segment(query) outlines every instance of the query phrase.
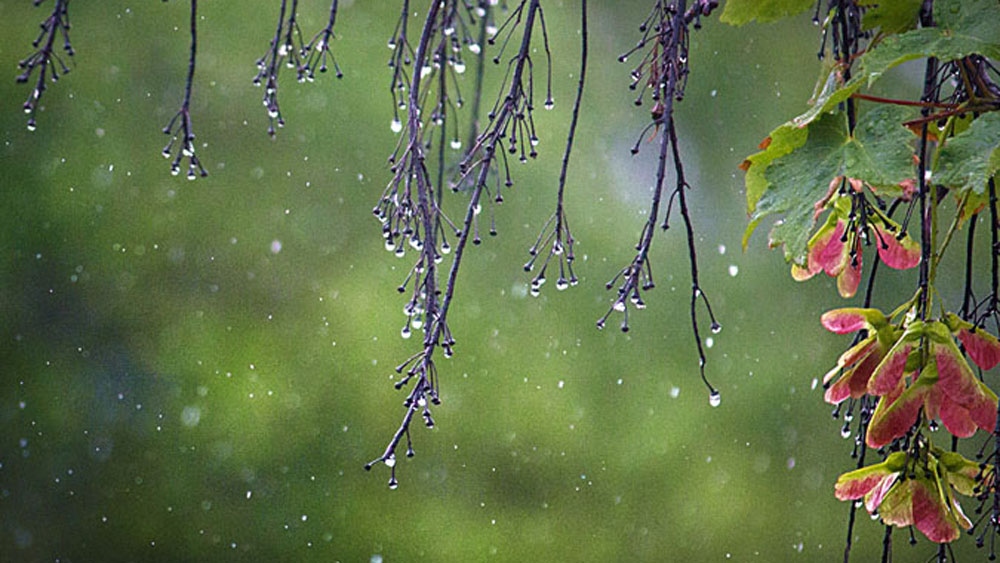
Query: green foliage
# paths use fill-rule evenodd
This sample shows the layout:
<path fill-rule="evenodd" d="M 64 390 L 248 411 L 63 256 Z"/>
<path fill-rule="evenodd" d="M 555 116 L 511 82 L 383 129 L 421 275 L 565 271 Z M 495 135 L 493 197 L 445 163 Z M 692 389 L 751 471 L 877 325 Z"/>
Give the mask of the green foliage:
<path fill-rule="evenodd" d="M 804 143 L 797 147 L 786 141 L 795 139 L 790 135 L 784 135 L 786 142 L 776 146 L 773 142 L 766 151 L 787 152 L 771 159 L 764 175 L 767 187 L 754 204 L 748 235 L 763 218 L 775 214 L 784 214 L 784 219 L 772 227 L 769 239 L 770 246 L 784 245 L 786 259 L 804 265 L 807 246 L 816 217 L 822 211 L 832 184 L 842 177 L 860 180 L 874 187 L 895 191 L 898 185 L 913 176 L 912 155 L 912 134 L 898 124 L 914 114 L 913 109 L 891 106 L 875 107 L 862 116 L 853 135 L 848 132 L 847 119 L 841 114 L 829 114 L 811 123 Z M 759 177 L 754 177 L 754 191 L 760 188 Z M 762 156 L 757 162 L 768 163 L 768 157 Z M 785 133 L 790 125 L 784 125 Z M 748 198 L 751 187 L 748 182 Z"/>
<path fill-rule="evenodd" d="M 894 0 L 890 1 L 880 0 L 864 0 L 857 3 L 868 8 L 862 19 L 863 29 L 868 30 L 878 29 L 884 34 L 900 33 L 913 28 L 916 24 L 922 0 Z"/>
<path fill-rule="evenodd" d="M 869 86 L 888 70 L 907 61 L 932 57 L 945 61 L 959 59 L 972 54 L 978 54 L 995 59 L 1000 58 L 1000 11 L 995 0 L 942 0 L 934 3 L 935 27 L 925 27 L 890 36 L 870 49 L 859 62 L 861 73 L 867 77 Z"/>
<path fill-rule="evenodd" d="M 975 195 L 981 196 L 985 194 L 988 180 L 996 175 L 1000 168 L 1000 113 L 993 112 L 975 119 L 969 128 L 948 140 L 940 153 L 936 168 L 939 172 L 933 178 L 939 183 L 962 192 L 968 191 Z"/>

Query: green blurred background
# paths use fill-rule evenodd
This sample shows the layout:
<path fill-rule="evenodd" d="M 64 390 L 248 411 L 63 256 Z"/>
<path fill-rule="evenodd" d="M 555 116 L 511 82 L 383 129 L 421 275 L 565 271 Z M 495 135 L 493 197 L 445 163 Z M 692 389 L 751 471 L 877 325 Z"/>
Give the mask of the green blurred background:
<path fill-rule="evenodd" d="M 703 285 L 724 328 L 709 345 L 707 373 L 722 393 L 722 406 L 711 408 L 700 380 L 687 314 L 689 275 L 682 228 L 656 234 L 652 263 L 657 285 L 627 333 L 593 328 L 613 297 L 603 286 L 630 258 L 646 212 L 654 168 L 654 144 L 632 158 L 627 150 L 650 117 L 632 106 L 627 67 L 614 59 L 633 44 L 650 2 L 592 2 L 590 80 L 569 179 L 568 213 L 577 243 L 579 287 L 527 297 L 526 250 L 550 214 L 576 79 L 579 32 L 577 2 L 544 2 L 554 58 L 556 110 L 536 114 L 542 140 L 538 161 L 516 169 L 516 186 L 496 213 L 499 235 L 467 254 L 450 323 L 458 342 L 454 359 L 439 362 L 443 404 L 435 410 L 437 429 L 414 428 L 417 457 L 399 462 L 400 488 L 390 492 L 387 467 L 364 471 L 363 464 L 381 453 L 403 413 L 391 368 L 416 350 L 416 339 L 400 339 L 403 300 L 395 290 L 411 263 L 386 253 L 371 210 L 390 176 L 385 161 L 394 143 L 386 43 L 399 14 L 396 2 L 342 2 L 334 51 L 346 76 L 300 86 L 286 70 L 279 96 L 288 125 L 270 140 L 253 64 L 268 46 L 279 8 L 276 1 L 203 2 L 193 113 L 200 155 L 211 176 L 194 182 L 170 175 L 160 131 L 181 103 L 188 48 L 187 2 L 73 2 L 73 71 L 46 92 L 37 132 L 27 132 L 21 106 L 29 88 L 13 79 L 52 3 L 0 0 L 0 67 L 8 74 L 0 82 L 0 340 L 0 561 L 837 561 L 843 549 L 848 507 L 832 498 L 832 483 L 855 462 L 815 384 L 848 342 L 820 330 L 818 314 L 841 303 L 830 279 L 793 283 L 779 253 L 767 251 L 764 227 L 744 253 L 739 244 L 746 220 L 739 163 L 772 128 L 805 108 L 817 73 L 818 34 L 806 15 L 782 23 L 731 28 L 711 17 L 692 38 L 692 74 L 679 115 L 692 191 Z M 873 560 L 880 552 L 882 528 L 861 513 L 856 531 L 856 561 Z M 300 22 L 308 35 L 325 24 L 327 2 L 300 2 Z M 926 543 L 911 549 L 898 531 L 897 560 L 925 560 L 933 548 Z M 909 273 L 886 276 L 912 288 Z M 447 204 L 454 211 L 464 206 L 460 193 Z"/>

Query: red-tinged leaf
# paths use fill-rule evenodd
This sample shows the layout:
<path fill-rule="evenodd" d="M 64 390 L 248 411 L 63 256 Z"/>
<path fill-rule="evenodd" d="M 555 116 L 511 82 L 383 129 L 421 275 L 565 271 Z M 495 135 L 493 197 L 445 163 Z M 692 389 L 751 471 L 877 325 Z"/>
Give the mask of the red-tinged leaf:
<path fill-rule="evenodd" d="M 810 271 L 808 268 L 800 266 L 797 264 L 793 263 L 791 267 L 791 274 L 792 278 L 796 281 L 805 281 L 813 277 L 817 272 Z"/>
<path fill-rule="evenodd" d="M 996 366 L 1000 361 L 1000 341 L 994 336 L 986 332 L 980 328 L 973 330 L 963 329 L 958 332 L 957 336 L 962 343 L 969 356 L 977 366 L 985 371 L 989 370 Z"/>
<path fill-rule="evenodd" d="M 842 377 L 834 384 L 828 388 L 824 395 L 824 400 L 831 404 L 837 404 L 850 397 L 857 399 L 865 395 L 867 390 L 868 382 L 872 369 L 877 361 L 868 361 L 871 355 L 852 369 L 844 373 Z"/>
<path fill-rule="evenodd" d="M 889 493 L 897 482 L 900 475 L 898 471 L 885 477 L 876 484 L 865 496 L 865 506 L 869 513 L 874 513 L 885 500 L 885 498 Z"/>
<path fill-rule="evenodd" d="M 945 400 L 950 400 L 967 409 L 972 419 L 978 427 L 986 431 L 991 431 L 995 428 L 997 403 L 997 396 L 976 378 L 953 342 L 949 340 L 945 343 L 933 343 L 932 348 L 937 367 L 939 380 L 937 384 L 945 395 Z"/>
<path fill-rule="evenodd" d="M 837 276 L 837 283 L 839 294 L 845 298 L 849 298 L 855 295 L 861 279 L 862 261 L 862 256 L 860 252 L 852 259 L 849 258 L 849 265 Z"/>
<path fill-rule="evenodd" d="M 896 391 L 883 397 L 877 406 L 870 422 L 866 436 L 866 442 L 869 447 L 876 449 L 888 444 L 893 440 L 906 434 L 914 424 L 930 388 L 930 384 L 919 379 L 895 398 Z M 900 381 L 899 389 L 903 387 L 904 383 Z"/>
<path fill-rule="evenodd" d="M 897 387 L 904 373 L 908 357 L 913 348 L 913 344 L 902 337 L 891 349 L 874 370 L 868 382 L 868 392 L 873 395 L 880 396 L 886 395 Z"/>
<path fill-rule="evenodd" d="M 935 482 L 920 478 L 907 480 L 911 490 L 913 525 L 932 541 L 938 543 L 946 543 L 956 540 L 961 535 L 958 523 L 950 512 L 949 507 L 942 503 L 943 497 Z"/>
<path fill-rule="evenodd" d="M 861 498 L 878 485 L 881 481 L 894 474 L 898 474 L 905 466 L 906 454 L 902 452 L 894 452 L 888 456 L 884 462 L 868 466 L 842 474 L 838 479 L 835 485 L 835 497 L 840 500 L 855 500 Z"/>
<path fill-rule="evenodd" d="M 929 394 L 927 402 L 927 414 L 931 417 L 940 418 L 946 429 L 953 435 L 960 438 L 965 438 L 973 436 L 977 429 L 977 424 L 972 418 L 969 410 L 950 400 L 937 390 Z"/>
<path fill-rule="evenodd" d="M 913 480 L 908 479 L 897 482 L 883 494 L 881 502 L 877 504 L 871 503 L 872 507 L 877 509 L 884 523 L 901 527 L 913 525 L 913 496 L 911 486 Z M 870 504 L 866 501 L 866 508 Z"/>
<path fill-rule="evenodd" d="M 808 270 L 813 273 L 822 271 L 831 276 L 836 276 L 842 272 L 848 264 L 849 258 L 846 245 L 842 239 L 846 225 L 844 221 L 831 214 L 831 218 L 834 222 L 828 221 L 809 242 L 809 249 L 807 257 Z"/>
<path fill-rule="evenodd" d="M 872 311 L 882 316 L 882 312 L 877 309 L 863 309 L 856 307 L 846 307 L 842 309 L 834 309 L 826 312 L 818 319 L 825 329 L 838 334 L 849 334 L 871 326 L 869 319 L 872 315 Z"/>
<path fill-rule="evenodd" d="M 886 265 L 892 268 L 903 270 L 912 268 L 919 264 L 921 257 L 921 247 L 917 242 L 907 235 L 900 239 L 892 232 L 885 230 L 883 226 L 873 225 L 876 232 L 876 245 L 879 257 Z"/>

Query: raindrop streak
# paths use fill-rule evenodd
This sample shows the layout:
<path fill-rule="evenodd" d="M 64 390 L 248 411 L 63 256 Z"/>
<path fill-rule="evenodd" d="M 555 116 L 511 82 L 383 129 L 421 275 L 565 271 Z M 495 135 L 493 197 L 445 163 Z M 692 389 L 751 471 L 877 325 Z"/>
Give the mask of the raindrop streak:
<path fill-rule="evenodd" d="M 721 402 L 721 393 L 717 390 L 713 390 L 710 394 L 709 398 L 709 402 L 710 406 L 715 407 L 720 406 Z"/>

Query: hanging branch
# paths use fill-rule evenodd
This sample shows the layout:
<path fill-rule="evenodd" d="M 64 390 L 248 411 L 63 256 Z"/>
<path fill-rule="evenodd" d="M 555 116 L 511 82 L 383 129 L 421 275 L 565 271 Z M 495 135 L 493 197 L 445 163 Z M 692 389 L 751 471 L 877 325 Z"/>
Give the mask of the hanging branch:
<path fill-rule="evenodd" d="M 536 156 L 539 142 L 534 123 L 535 95 L 534 63 L 531 56 L 531 45 L 536 19 L 542 32 L 547 71 L 544 107 L 551 110 L 554 106 L 551 88 L 551 54 L 540 0 L 522 0 L 488 41 L 492 46 L 502 37 L 500 50 L 491 60 L 499 65 L 515 30 L 523 25 L 523 34 L 519 50 L 509 61 L 500 94 L 487 116 L 489 123 L 473 144 L 459 165 L 459 177 L 452 186 L 454 190 L 465 189 L 486 190 L 494 203 L 501 203 L 503 199 L 501 187 L 510 188 L 513 184 L 508 158 L 516 155 L 521 164 Z M 495 167 L 502 166 L 504 172 L 496 174 L 492 192 L 487 182 Z M 474 220 L 473 244 L 479 244 L 478 220 Z M 495 228 L 491 226 L 490 233 L 495 234 Z M 507 87 L 506 95 L 501 91 Z"/>
<path fill-rule="evenodd" d="M 427 428 L 435 425 L 427 403 L 439 404 L 437 373 L 433 358 L 434 350 L 440 345 L 446 357 L 451 354 L 452 340 L 439 305 L 437 264 L 442 260 L 442 251 L 438 247 L 435 227 L 441 216 L 434 194 L 435 189 L 425 164 L 424 123 L 422 78 L 428 77 L 427 83 L 433 83 L 434 63 L 440 68 L 441 59 L 429 54 L 434 48 L 433 41 L 443 37 L 450 11 L 446 5 L 443 11 L 445 22 L 438 21 L 444 2 L 431 2 L 413 61 L 416 70 L 411 73 L 408 89 L 406 135 L 390 159 L 394 176 L 374 212 L 382 223 L 387 249 L 394 249 L 397 256 L 405 256 L 405 245 L 409 243 L 419 254 L 415 264 L 399 290 L 404 292 L 409 281 L 413 281 L 411 297 L 404 309 L 408 318 L 401 335 L 409 339 L 411 328 L 424 329 L 423 349 L 395 368 L 397 373 L 406 373 L 394 385 L 398 390 L 413 381 L 413 387 L 403 404 L 406 411 L 401 422 L 382 455 L 366 464 L 366 471 L 381 461 L 391 468 L 389 488 L 397 488 L 395 451 L 405 435 L 407 442 L 407 457 L 414 455 L 409 429 L 414 415 L 420 408 Z M 406 37 L 406 6 L 394 36 L 397 40 L 394 51 L 393 96 L 405 74 L 403 54 L 408 48 Z"/>
<path fill-rule="evenodd" d="M 187 178 L 192 181 L 199 176 L 204 177 L 208 175 L 195 152 L 194 136 L 190 115 L 190 105 L 196 61 L 197 43 L 197 0 L 191 0 L 190 7 L 190 32 L 191 36 L 190 51 L 184 98 L 179 110 L 163 129 L 163 133 L 172 137 L 162 151 L 162 155 L 168 159 L 174 156 L 171 166 L 171 175 L 179 175 L 183 159 L 188 158 L 188 167 Z M 172 155 L 177 144 L 177 155 Z"/>
<path fill-rule="evenodd" d="M 36 113 L 41 99 L 47 87 L 47 81 L 55 82 L 70 70 L 55 48 L 56 36 L 63 37 L 63 49 L 70 58 L 75 52 L 71 45 L 69 36 L 70 24 L 68 13 L 69 0 L 56 0 L 52 12 L 40 25 L 41 30 L 32 44 L 36 51 L 19 62 L 18 67 L 24 71 L 15 78 L 18 83 L 28 83 L 33 72 L 37 69 L 38 73 L 35 86 L 23 104 L 24 113 L 28 114 L 27 129 L 32 132 L 37 128 Z M 44 0 L 32 0 L 35 7 L 39 6 Z"/>
<path fill-rule="evenodd" d="M 263 104 L 266 109 L 269 121 L 268 134 L 273 138 L 276 133 L 276 129 L 285 126 L 278 101 L 279 73 L 287 58 L 289 67 L 300 69 L 304 67 L 300 57 L 305 51 L 299 26 L 297 20 L 297 8 L 298 0 L 292 0 L 290 10 L 288 10 L 288 0 L 281 0 L 278 22 L 275 33 L 270 42 L 269 48 L 262 57 L 257 60 L 258 71 L 252 82 L 257 87 L 264 86 Z M 300 78 L 303 76 L 300 70 Z"/>
<path fill-rule="evenodd" d="M 564 290 L 571 286 L 577 285 L 578 279 L 573 271 L 574 253 L 574 239 L 570 231 L 564 208 L 564 196 L 569 160 L 573 146 L 585 82 L 588 48 L 587 1 L 581 0 L 581 59 L 578 83 L 565 149 L 563 154 L 558 182 L 557 199 L 555 211 L 543 226 L 535 242 L 528 251 L 531 257 L 524 267 L 526 272 L 532 271 L 540 255 L 539 251 L 548 248 L 540 269 L 530 282 L 530 293 L 534 296 L 539 296 L 541 285 L 545 282 L 547 269 L 554 256 L 559 262 L 559 275 L 555 285 L 558 290 Z"/>
<path fill-rule="evenodd" d="M 674 117 L 674 101 L 682 101 L 689 70 L 689 25 L 700 26 L 700 17 L 709 15 L 718 4 L 714 1 L 698 0 L 687 10 L 685 0 L 670 2 L 656 1 L 648 18 L 638 27 L 643 36 L 634 48 L 619 57 L 621 63 L 636 53 L 643 52 L 640 62 L 631 72 L 633 90 L 642 85 L 634 104 L 642 105 L 647 89 L 653 103 L 651 123 L 644 128 L 632 150 L 632 154 L 638 153 L 641 141 L 651 129 L 659 136 L 659 153 L 656 177 L 649 214 L 637 244 L 635 258 L 605 285 L 609 289 L 617 285 L 617 296 L 606 314 L 597 321 L 598 328 L 603 328 L 612 312 L 623 313 L 621 331 L 629 331 L 628 317 L 630 304 L 640 310 L 645 308 L 642 292 L 652 289 L 654 284 L 649 257 L 653 237 L 657 227 L 667 174 L 667 162 L 671 161 L 677 183 L 669 196 L 669 203 L 660 228 L 668 229 L 673 200 L 677 199 L 686 230 L 691 278 L 690 316 L 699 359 L 700 376 L 709 391 L 711 405 L 719 404 L 720 394 L 708 381 L 705 374 L 706 362 L 696 307 L 700 299 L 711 321 L 711 331 L 715 333 L 722 329 L 713 314 L 710 303 L 699 282 L 694 233 L 685 192 L 691 186 L 686 182 L 678 145 Z"/>
<path fill-rule="evenodd" d="M 461 228 L 456 228 L 444 215 L 438 202 L 442 185 L 434 186 L 425 163 L 425 150 L 431 146 L 428 136 L 435 126 L 446 136 L 447 116 L 459 106 L 457 97 L 453 107 L 445 86 L 449 83 L 439 75 L 446 70 L 459 75 L 465 66 L 459 54 L 462 42 L 477 54 L 468 31 L 456 32 L 476 25 L 474 17 L 488 17 L 484 2 L 474 11 L 466 3 L 464 13 L 455 0 L 431 3 L 416 51 L 411 50 L 406 38 L 407 5 L 390 42 L 394 52 L 389 64 L 393 68 L 392 89 L 396 110 L 406 109 L 406 122 L 393 121 L 393 129 L 404 134 L 391 157 L 393 177 L 373 213 L 381 220 L 386 247 L 399 256 L 405 255 L 405 242 L 420 253 L 415 264 L 399 289 L 403 293 L 412 281 L 410 298 L 404 309 L 409 319 L 401 332 L 406 339 L 414 328 L 424 330 L 423 348 L 395 368 L 403 377 L 395 383 L 397 389 L 414 384 L 404 404 L 406 413 L 382 455 L 366 464 L 366 470 L 381 462 L 392 468 L 389 487 L 399 486 L 395 475 L 396 451 L 405 435 L 408 457 L 414 454 L 409 428 L 418 408 L 428 428 L 434 425 L 428 404 L 440 404 L 437 371 L 432 355 L 439 346 L 444 356 L 451 357 L 455 341 L 446 322 L 467 243 L 479 244 L 478 221 L 481 197 L 498 154 L 526 139 L 537 142 L 530 114 L 533 94 L 530 57 L 532 30 L 537 16 L 545 33 L 539 0 L 523 1 L 500 29 L 510 25 L 508 35 L 525 17 L 521 48 L 510 64 L 508 95 L 499 99 L 490 115 L 491 121 L 459 165 L 460 178 L 453 183 L 453 189 L 471 182 L 470 196 Z M 457 241 L 443 296 L 439 290 L 437 266 L 451 249 L 444 237 L 444 224 L 454 231 Z M 431 86 L 437 84 L 436 104 L 427 112 Z M 494 201 L 501 202 L 499 188 Z M 469 23 L 464 23 L 461 14 L 465 13 Z M 550 89 L 545 102 L 551 104 Z M 407 91 L 405 102 L 400 93 Z M 507 185 L 511 184 L 508 170 Z"/>
<path fill-rule="evenodd" d="M 301 63 L 296 71 L 299 82 L 307 81 L 312 82 L 315 78 L 316 69 L 321 73 L 327 72 L 328 68 L 327 60 L 329 59 L 335 69 L 335 75 L 338 79 L 342 78 L 343 74 L 331 50 L 331 42 L 335 37 L 333 30 L 335 25 L 338 7 L 338 0 L 332 0 L 327 25 L 313 37 L 309 43 L 302 46 L 299 59 Z"/>

